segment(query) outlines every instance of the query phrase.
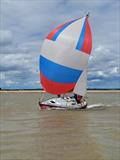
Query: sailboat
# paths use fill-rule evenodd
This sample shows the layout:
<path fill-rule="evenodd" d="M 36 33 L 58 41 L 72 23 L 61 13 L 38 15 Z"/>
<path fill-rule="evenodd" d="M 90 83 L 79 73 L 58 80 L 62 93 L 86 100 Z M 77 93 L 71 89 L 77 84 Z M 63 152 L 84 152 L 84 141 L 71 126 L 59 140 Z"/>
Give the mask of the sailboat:
<path fill-rule="evenodd" d="M 87 13 L 87 15 L 67 22 L 59 26 L 50 32 L 45 39 L 42 46 L 41 51 L 39 63 L 40 71 L 40 78 L 41 84 L 44 90 L 48 93 L 55 95 L 59 95 L 58 97 L 54 98 L 44 101 L 40 100 L 39 103 L 39 108 L 42 109 L 82 109 L 87 108 L 87 104 L 86 100 L 82 98 L 82 101 L 78 104 L 74 96 L 70 97 L 71 96 L 63 96 L 66 94 L 70 92 L 79 95 L 83 97 L 86 95 L 87 87 L 87 69 L 89 57 L 91 53 L 92 45 L 92 35 L 90 25 L 88 20 L 89 16 Z"/>

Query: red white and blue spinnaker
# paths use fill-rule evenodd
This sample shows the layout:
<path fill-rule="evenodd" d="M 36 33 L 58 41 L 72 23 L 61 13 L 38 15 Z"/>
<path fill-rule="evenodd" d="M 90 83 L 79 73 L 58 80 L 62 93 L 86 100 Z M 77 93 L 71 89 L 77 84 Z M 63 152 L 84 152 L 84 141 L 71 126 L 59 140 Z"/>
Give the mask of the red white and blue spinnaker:
<path fill-rule="evenodd" d="M 84 17 L 69 21 L 59 26 L 48 34 L 43 44 L 41 49 L 40 62 L 39 61 L 40 67 L 40 78 L 43 89 L 47 92 L 53 94 L 57 95 L 60 94 L 64 94 L 72 91 L 74 93 L 83 96 L 86 94 L 87 70 L 88 60 L 91 53 L 92 45 L 92 35 L 88 19 L 88 16 Z"/>

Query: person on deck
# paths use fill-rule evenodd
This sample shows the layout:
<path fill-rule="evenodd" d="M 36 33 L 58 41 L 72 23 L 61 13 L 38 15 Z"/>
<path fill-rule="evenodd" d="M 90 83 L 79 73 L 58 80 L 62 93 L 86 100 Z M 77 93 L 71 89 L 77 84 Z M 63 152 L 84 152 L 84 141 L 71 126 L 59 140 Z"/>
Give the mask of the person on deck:
<path fill-rule="evenodd" d="M 74 97 L 78 104 L 81 103 L 81 102 L 83 96 L 75 94 L 74 93 Z"/>
<path fill-rule="evenodd" d="M 62 96 L 59 94 L 56 96 L 59 98 Z"/>
<path fill-rule="evenodd" d="M 58 94 L 57 97 L 60 98 L 64 98 L 64 94 Z"/>

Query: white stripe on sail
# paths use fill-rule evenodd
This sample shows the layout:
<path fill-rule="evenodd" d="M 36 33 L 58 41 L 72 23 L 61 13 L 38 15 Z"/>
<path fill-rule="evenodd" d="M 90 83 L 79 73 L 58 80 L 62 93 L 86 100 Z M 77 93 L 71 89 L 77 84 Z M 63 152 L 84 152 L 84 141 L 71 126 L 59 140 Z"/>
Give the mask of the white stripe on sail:
<path fill-rule="evenodd" d="M 61 42 L 55 41 L 53 41 L 46 39 L 43 44 L 41 51 L 41 55 L 42 55 L 46 58 L 52 61 L 61 65 L 69 67 L 80 70 L 84 70 L 87 67 L 89 56 L 88 54 L 81 52 L 77 50 L 76 50 L 74 45 L 73 40 L 69 39 L 68 40 L 64 39 L 63 38 Z"/>
<path fill-rule="evenodd" d="M 87 74 L 86 70 L 84 70 L 77 82 L 73 91 L 75 93 L 79 95 L 84 96 L 86 94 L 87 82 Z"/>
<path fill-rule="evenodd" d="M 62 42 L 64 38 L 65 39 L 69 41 L 69 39 L 72 39 L 72 42 L 74 46 L 75 49 L 76 47 L 76 45 L 79 39 L 80 34 L 82 30 L 84 22 L 86 17 L 84 17 L 74 22 L 65 28 L 60 34 L 57 39 L 58 42 Z"/>

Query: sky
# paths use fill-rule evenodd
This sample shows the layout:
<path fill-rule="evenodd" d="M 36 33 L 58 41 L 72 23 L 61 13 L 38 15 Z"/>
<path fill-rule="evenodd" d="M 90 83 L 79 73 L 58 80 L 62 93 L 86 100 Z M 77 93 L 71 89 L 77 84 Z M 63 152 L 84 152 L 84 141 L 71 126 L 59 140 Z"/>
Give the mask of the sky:
<path fill-rule="evenodd" d="M 41 88 L 39 74 L 39 59 L 41 46 L 45 38 L 49 32 L 61 24 L 73 19 L 80 17 L 84 15 L 89 11 L 90 13 L 89 22 L 91 26 L 92 30 L 93 38 L 93 45 L 91 57 L 90 56 L 88 67 L 88 88 L 120 88 L 120 0 L 1 0 L 0 3 L 1 8 L 0 9 L 0 51 L 1 55 L 0 62 L 0 87 L 3 89 L 28 89 Z"/>

